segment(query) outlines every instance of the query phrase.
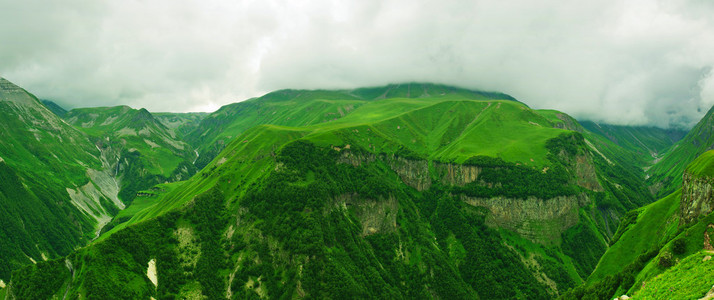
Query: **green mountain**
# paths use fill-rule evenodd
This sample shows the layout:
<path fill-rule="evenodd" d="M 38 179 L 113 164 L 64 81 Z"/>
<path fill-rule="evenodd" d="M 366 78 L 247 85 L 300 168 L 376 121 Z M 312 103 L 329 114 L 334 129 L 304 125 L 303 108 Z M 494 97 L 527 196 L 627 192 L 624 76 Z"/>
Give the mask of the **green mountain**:
<path fill-rule="evenodd" d="M 127 106 L 112 107 L 81 108 L 69 111 L 65 116 L 66 121 L 91 137 L 95 144 L 110 156 L 110 164 L 114 166 L 114 171 L 118 178 L 121 191 L 119 195 L 124 202 L 128 204 L 133 200 L 137 192 L 162 182 L 186 180 L 198 170 L 193 165 L 196 155 L 192 148 L 180 139 L 176 131 L 166 126 L 145 109 L 133 109 Z"/>
<path fill-rule="evenodd" d="M 681 188 L 663 199 L 628 213 L 621 224 L 614 243 L 602 257 L 597 267 L 588 280 L 588 284 L 577 288 L 564 296 L 566 298 L 584 298 L 594 296 L 601 299 L 626 294 L 635 299 L 700 299 L 711 293 L 711 284 L 714 279 L 714 263 L 710 260 L 714 252 L 714 244 L 712 240 L 714 233 L 714 197 L 710 194 L 714 186 L 714 151 L 709 151 L 701 155 L 686 167 Z"/>
<path fill-rule="evenodd" d="M 335 122 L 350 114 L 361 106 L 376 100 L 390 98 L 425 98 L 451 96 L 456 96 L 468 99 L 495 99 L 516 100 L 510 96 L 503 94 L 468 90 L 443 85 L 410 83 L 380 87 L 333 91 L 329 90 L 282 90 L 270 93 L 259 98 L 251 99 L 238 103 L 227 105 L 203 119 L 197 129 L 187 136 L 186 140 L 197 148 L 200 156 L 196 164 L 200 169 L 206 165 L 233 139 L 252 127 L 265 124 L 298 127 Z M 398 113 L 402 104 L 406 105 L 405 109 L 409 109 L 411 104 L 404 103 L 383 108 L 392 110 L 377 112 L 374 117 Z"/>
<path fill-rule="evenodd" d="M 641 171 L 625 169 L 613 155 L 630 153 L 609 140 L 583 129 L 570 116 L 550 110 L 533 110 L 503 94 L 476 92 L 436 85 L 408 84 L 348 91 L 282 91 L 222 108 L 204 119 L 186 138 L 204 158 L 205 167 L 187 181 L 158 185 L 144 192 L 112 221 L 110 228 L 95 242 L 61 259 L 31 265 L 15 272 L 6 294 L 12 298 L 86 297 L 91 298 L 303 298 L 544 298 L 559 295 L 585 281 L 606 250 L 623 212 L 650 202 Z M 105 121 L 96 120 L 86 131 Z"/>
<path fill-rule="evenodd" d="M 197 112 L 199 113 L 151 113 L 155 118 L 174 133 L 171 135 L 182 139 L 187 135 L 198 127 L 200 123 L 209 113 Z"/>
<path fill-rule="evenodd" d="M 614 143 L 643 157 L 643 165 L 651 164 L 652 160 L 662 154 L 667 150 L 675 143 L 682 139 L 688 132 L 676 129 L 662 129 L 657 127 L 639 126 L 625 126 L 605 124 L 601 124 L 590 121 L 583 121 L 579 123 L 590 132 L 601 135 Z"/>
<path fill-rule="evenodd" d="M 40 100 L 42 104 L 46 107 L 52 112 L 58 116 L 62 118 L 67 114 L 67 110 L 66 110 L 55 102 L 48 100 Z"/>
<path fill-rule="evenodd" d="M 113 215 L 125 205 L 117 198 L 118 188 L 102 152 L 81 132 L 66 123 L 40 103 L 38 99 L 21 88 L 0 77 L 0 258 L 0 281 L 8 282 L 12 271 L 26 264 L 67 255 L 78 246 L 84 244 L 96 236 L 99 227 L 110 220 Z"/>
<path fill-rule="evenodd" d="M 682 185 L 682 177 L 685 166 L 691 162 L 700 155 L 714 147 L 714 114 L 714 106 L 693 129 L 692 128 L 684 138 L 675 144 L 666 152 L 661 156 L 656 159 L 656 163 L 648 171 L 649 178 L 648 181 L 658 196 L 662 197 L 671 193 Z"/>

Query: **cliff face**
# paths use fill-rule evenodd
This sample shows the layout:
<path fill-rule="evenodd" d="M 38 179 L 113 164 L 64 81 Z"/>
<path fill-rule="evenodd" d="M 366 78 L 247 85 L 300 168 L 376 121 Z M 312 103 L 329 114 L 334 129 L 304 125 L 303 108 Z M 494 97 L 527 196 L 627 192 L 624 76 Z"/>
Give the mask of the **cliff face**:
<path fill-rule="evenodd" d="M 562 197 L 557 197 L 550 199 L 540 199 L 533 197 L 525 199 L 515 199 L 502 197 L 486 198 L 473 198 L 461 195 L 461 200 L 471 205 L 488 208 L 489 212 L 485 223 L 490 226 L 508 229 L 533 242 L 544 244 L 558 244 L 561 238 L 561 234 L 567 229 L 579 222 L 578 211 L 580 207 L 589 204 L 590 200 L 584 193 L 576 196 Z"/>
<path fill-rule="evenodd" d="M 393 232 L 397 229 L 396 218 L 399 206 L 397 199 L 391 196 L 386 199 L 373 200 L 371 199 L 364 199 L 355 194 L 343 194 L 336 197 L 336 207 L 345 211 L 349 209 L 354 213 L 355 217 L 359 220 L 362 227 L 362 235 L 365 236 L 381 232 Z"/>
<path fill-rule="evenodd" d="M 461 200 L 471 205 L 486 208 L 490 212 L 485 223 L 489 226 L 508 229 L 533 242 L 544 244 L 559 244 L 562 233 L 579 222 L 579 208 L 588 205 L 591 201 L 585 193 L 574 196 L 543 199 L 533 197 L 518 199 L 502 197 L 484 198 L 476 198 L 459 195 Z M 427 190 L 431 187 L 432 178 L 444 185 L 461 186 L 478 181 L 483 169 L 477 166 L 438 162 L 433 162 L 430 169 L 428 160 L 417 160 L 384 154 L 378 155 L 357 153 L 343 151 L 338 161 L 356 166 L 377 161 L 382 161 L 398 174 L 404 183 L 420 191 Z M 363 234 L 368 235 L 379 231 L 390 230 L 394 214 L 388 214 L 399 208 L 396 200 L 380 201 L 364 200 L 356 201 L 355 195 L 343 195 L 338 198 L 338 204 L 353 209 L 363 225 Z M 569 157 L 562 157 L 575 177 L 573 183 L 594 191 L 602 191 L 592 160 L 585 155 L 581 154 Z"/>
<path fill-rule="evenodd" d="M 689 223 L 702 215 L 706 215 L 710 213 L 714 207 L 714 195 L 713 191 L 714 187 L 714 178 L 703 176 L 696 176 L 688 172 L 684 172 L 683 178 L 682 193 L 680 203 L 680 224 L 685 224 Z"/>
<path fill-rule="evenodd" d="M 434 171 L 443 184 L 463 186 L 464 185 L 476 181 L 482 170 L 480 167 L 468 165 L 450 164 L 434 162 Z"/>
<path fill-rule="evenodd" d="M 599 192 L 604 190 L 597 178 L 597 175 L 592 158 L 585 155 L 577 155 L 571 163 L 571 167 L 575 170 L 576 183 L 577 185 L 590 190 Z"/>

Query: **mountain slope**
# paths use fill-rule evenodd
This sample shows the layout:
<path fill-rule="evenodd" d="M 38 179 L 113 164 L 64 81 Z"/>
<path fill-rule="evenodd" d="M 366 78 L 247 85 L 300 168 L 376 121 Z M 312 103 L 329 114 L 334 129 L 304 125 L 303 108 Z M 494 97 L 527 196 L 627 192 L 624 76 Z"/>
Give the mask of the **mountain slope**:
<path fill-rule="evenodd" d="M 649 181 L 659 197 L 666 195 L 677 189 L 682 183 L 682 176 L 684 172 L 684 168 L 697 157 L 714 147 L 714 107 L 707 112 L 707 113 L 687 135 L 681 140 L 672 146 L 648 171 L 649 177 Z"/>
<path fill-rule="evenodd" d="M 0 280 L 9 281 L 11 270 L 35 261 L 67 255 L 70 251 L 94 237 L 97 228 L 108 221 L 117 210 L 124 207 L 117 197 L 118 190 L 114 179 L 107 170 L 102 154 L 82 133 L 66 123 L 40 103 L 37 98 L 7 80 L 0 78 L 0 177 L 0 223 Z"/>
<path fill-rule="evenodd" d="M 62 118 L 67 114 L 67 111 L 56 103 L 52 101 L 48 100 L 41 100 L 41 103 L 46 107 L 52 112 L 58 116 Z"/>
<path fill-rule="evenodd" d="M 663 129 L 655 127 L 637 126 L 622 126 L 606 124 L 600 124 L 590 121 L 579 122 L 583 127 L 592 132 L 603 136 L 619 146 L 634 152 L 642 156 L 644 160 L 649 161 L 663 153 L 675 143 L 682 139 L 686 135 L 686 131 L 673 129 Z"/>
<path fill-rule="evenodd" d="M 137 191 L 145 189 L 162 182 L 188 179 L 196 170 L 193 163 L 196 157 L 194 151 L 171 130 L 160 122 L 150 113 L 144 109 L 135 110 L 125 105 L 115 107 L 105 107 L 73 109 L 66 114 L 65 120 L 91 137 L 98 147 L 111 154 L 112 165 L 116 165 L 115 172 L 121 179 L 120 184 L 121 188 L 120 197 L 126 204 L 133 200 Z"/>
<path fill-rule="evenodd" d="M 177 137 L 182 139 L 188 134 L 196 129 L 200 123 L 208 114 L 200 112 L 198 113 L 151 113 L 155 118 L 174 133 L 171 137 Z"/>
<path fill-rule="evenodd" d="M 187 136 L 186 140 L 196 148 L 200 154 L 197 164 L 200 168 L 204 166 L 214 158 L 225 146 L 228 142 L 248 129 L 258 125 L 266 124 L 299 127 L 334 122 L 350 114 L 362 105 L 376 100 L 390 98 L 425 98 L 456 97 L 468 99 L 502 99 L 516 101 L 506 94 L 474 91 L 442 85 L 409 83 L 381 87 L 363 88 L 352 90 L 331 91 L 327 90 L 282 90 L 270 93 L 258 98 L 228 105 L 222 107 L 202 120 L 198 128 Z M 395 111 L 386 111 L 381 113 L 395 113 Z M 401 106 L 394 106 L 393 108 L 401 109 Z"/>
<path fill-rule="evenodd" d="M 187 297 L 230 298 L 260 297 L 373 298 L 543 298 L 559 294 L 585 280 L 606 248 L 609 233 L 626 204 L 620 195 L 644 188 L 631 183 L 641 179 L 617 171 L 619 167 L 594 147 L 600 141 L 590 141 L 581 134 L 567 129 L 554 114 L 532 110 L 519 102 L 472 94 L 419 92 L 419 98 L 387 98 L 391 92 L 404 96 L 405 88 L 323 92 L 306 98 L 276 94 L 237 107 L 246 109 L 241 118 L 227 113 L 228 107 L 203 120 L 203 141 L 227 139 L 230 134 L 237 134 L 207 166 L 186 182 L 146 192 L 147 198 L 132 205 L 142 205 L 91 246 L 79 250 L 66 258 L 25 268 L 14 275 L 8 294 L 18 298 L 46 298 L 63 294 L 105 298 Z M 158 285 L 144 274 L 150 265 L 156 266 Z M 277 124 L 247 124 L 266 122 L 298 122 L 299 127 Z M 649 201 L 646 194 L 629 201 L 640 203 Z M 372 100 L 354 100 L 364 94 L 372 95 Z M 307 114 L 290 114 L 302 106 Z M 416 95 L 407 84 L 406 96 Z M 309 96 L 311 92 L 289 92 Z"/>
<path fill-rule="evenodd" d="M 702 299 L 711 287 L 714 265 L 706 256 L 714 255 L 714 246 L 711 242 L 714 232 L 714 198 L 711 194 L 714 184 L 714 151 L 709 151 L 701 155 L 686 167 L 682 186 L 680 190 L 656 202 L 627 214 L 618 231 L 619 238 L 602 257 L 596 269 L 588 280 L 588 285 L 580 287 L 565 295 L 566 299 L 570 297 L 582 298 L 589 294 L 602 298 L 610 298 L 615 295 L 627 294 L 636 299 Z"/>

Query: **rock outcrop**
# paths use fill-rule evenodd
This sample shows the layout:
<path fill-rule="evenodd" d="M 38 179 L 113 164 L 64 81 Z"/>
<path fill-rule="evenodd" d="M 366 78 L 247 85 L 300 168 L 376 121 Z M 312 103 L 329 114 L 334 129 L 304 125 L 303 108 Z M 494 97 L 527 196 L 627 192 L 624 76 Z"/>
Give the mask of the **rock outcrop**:
<path fill-rule="evenodd" d="M 579 220 L 578 212 L 580 207 L 588 204 L 590 200 L 584 193 L 576 196 L 562 197 L 557 197 L 550 199 L 540 199 L 533 197 L 525 199 L 515 199 L 502 197 L 484 198 L 474 198 L 461 195 L 461 200 L 473 206 L 484 207 L 490 210 L 485 222 L 488 226 L 504 228 L 517 233 L 523 237 L 536 243 L 549 244 L 559 243 L 562 233 L 567 229 L 577 224 Z"/>
<path fill-rule="evenodd" d="M 489 212 L 486 221 L 488 226 L 508 229 L 533 242 L 549 245 L 559 243 L 563 232 L 579 222 L 579 209 L 591 202 L 585 193 L 574 196 L 557 197 L 550 199 L 542 199 L 531 197 L 520 199 L 501 197 L 477 198 L 460 195 L 461 200 L 471 205 L 486 208 Z M 398 174 L 404 183 L 420 191 L 427 190 L 431 187 L 432 178 L 444 185 L 461 186 L 477 181 L 484 168 L 477 166 L 433 161 L 430 169 L 429 161 L 405 158 L 394 155 L 361 153 L 355 153 L 343 150 L 337 162 L 356 166 L 377 161 L 382 161 Z M 390 229 L 395 219 L 385 219 L 394 218 L 395 214 L 388 215 L 387 211 L 395 212 L 398 207 L 397 201 L 391 198 L 387 201 L 356 200 L 357 195 L 342 195 L 337 199 L 339 205 L 350 206 L 364 226 L 362 233 L 366 235 Z M 602 191 L 592 159 L 584 154 L 566 157 L 564 153 L 561 156 L 568 165 L 570 171 L 576 175 L 573 183 L 594 191 Z"/>
<path fill-rule="evenodd" d="M 683 181 L 681 198 L 680 203 L 680 224 L 686 224 L 691 222 L 700 216 L 709 214 L 714 208 L 714 178 L 703 176 L 697 176 L 685 171 L 683 177 Z"/>
<path fill-rule="evenodd" d="M 362 227 L 362 235 L 365 236 L 381 232 L 393 232 L 397 229 L 396 218 L 399 207 L 398 200 L 391 195 L 386 199 L 382 199 L 376 200 L 360 198 L 358 194 L 344 194 L 339 196 L 335 199 L 337 208 L 344 210 L 350 209 L 354 213 L 355 217 L 359 220 Z"/>
<path fill-rule="evenodd" d="M 482 170 L 480 167 L 469 165 L 453 164 L 437 162 L 434 162 L 434 171 L 443 184 L 463 186 L 464 185 L 476 181 Z"/>

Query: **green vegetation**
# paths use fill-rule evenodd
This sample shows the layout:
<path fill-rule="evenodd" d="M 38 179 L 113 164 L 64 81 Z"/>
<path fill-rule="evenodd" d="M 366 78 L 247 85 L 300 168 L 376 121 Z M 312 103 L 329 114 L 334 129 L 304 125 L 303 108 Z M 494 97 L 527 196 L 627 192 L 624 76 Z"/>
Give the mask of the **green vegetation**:
<path fill-rule="evenodd" d="M 119 195 L 123 202 L 130 203 L 138 192 L 160 183 L 187 179 L 197 171 L 193 163 L 196 155 L 189 145 L 179 139 L 177 131 L 186 130 L 183 126 L 185 122 L 197 122 L 196 118 L 200 118 L 201 114 L 182 117 L 174 115 L 164 114 L 163 119 L 176 128 L 170 129 L 159 121 L 150 113 L 144 109 L 136 110 L 126 106 L 104 107 L 73 109 L 66 114 L 65 120 L 90 136 L 104 153 L 108 153 L 107 158 L 109 164 L 116 165 L 115 176 L 121 176 L 121 190 Z"/>
<path fill-rule="evenodd" d="M 651 184 L 659 188 L 657 196 L 662 197 L 681 187 L 682 183 L 682 176 L 686 167 L 699 156 L 711 149 L 714 144 L 714 132 L 711 131 L 714 126 L 714 108 L 712 108 L 696 126 L 690 130 L 688 134 L 681 140 L 672 146 L 648 172 L 650 176 L 648 180 Z"/>
<path fill-rule="evenodd" d="M 704 297 L 712 288 L 711 283 L 714 282 L 714 260 L 703 261 L 704 257 L 713 255 L 711 253 L 699 252 L 689 256 L 678 263 L 673 267 L 660 275 L 647 282 L 641 290 L 635 295 L 634 299 L 699 299 Z"/>
<path fill-rule="evenodd" d="M 588 282 L 595 282 L 600 280 L 608 275 L 612 275 L 620 271 L 623 265 L 627 265 L 636 260 L 639 255 L 649 251 L 670 239 L 677 233 L 680 191 L 678 191 L 665 198 L 641 208 L 632 213 L 628 213 L 629 218 L 635 217 L 635 221 L 622 222 L 618 231 L 620 237 L 608 250 L 601 258 L 597 268 L 589 277 Z"/>
<path fill-rule="evenodd" d="M 704 153 L 698 157 L 688 165 L 687 164 L 686 171 L 691 174 L 700 177 L 705 176 L 710 177 L 714 177 L 714 150 L 711 150 Z"/>
<path fill-rule="evenodd" d="M 43 99 L 41 102 L 44 106 L 48 108 L 51 112 L 62 118 L 63 117 L 67 114 L 67 110 L 66 110 L 56 103 L 52 101 Z"/>
<path fill-rule="evenodd" d="M 162 113 L 152 112 L 152 115 L 173 133 L 172 137 L 176 137 L 183 138 L 198 127 L 200 123 L 209 113 L 198 112 L 194 113 Z"/>
<path fill-rule="evenodd" d="M 100 169 L 101 163 L 96 157 L 99 152 L 89 140 L 78 131 L 65 123 L 39 102 L 37 98 L 4 79 L 0 78 L 0 208 L 0 279 L 9 283 L 11 271 L 35 261 L 67 255 L 77 246 L 84 243 L 94 236 L 94 228 L 97 222 L 84 211 L 72 204 L 67 189 L 74 189 L 90 182 L 86 172 L 88 168 Z M 104 212 L 105 208 L 98 205 L 94 209 Z"/>
<path fill-rule="evenodd" d="M 568 116 L 554 111 L 534 110 L 506 95 L 425 84 L 410 84 L 345 91 L 307 91 L 285 90 L 224 107 L 210 115 L 153 114 L 125 107 L 78 109 L 70 111 L 65 119 L 91 138 L 90 148 L 96 169 L 109 167 L 122 178 L 120 196 L 129 206 L 120 213 L 105 207 L 108 215 L 117 214 L 96 240 L 64 257 L 27 266 L 13 273 L 12 293 L 24 297 L 149 298 L 363 298 L 543 298 L 565 295 L 609 295 L 630 289 L 664 271 L 653 263 L 661 260 L 659 249 L 664 246 L 674 261 L 692 253 L 696 241 L 682 235 L 706 229 L 697 227 L 678 233 L 677 222 L 666 219 L 677 210 L 670 202 L 658 202 L 629 214 L 624 214 L 653 200 L 643 182 L 641 153 L 623 148 L 608 138 L 589 132 Z M 661 229 L 660 240 L 640 242 L 636 237 L 653 228 Z M 158 284 L 156 288 L 146 274 L 150 262 L 156 262 Z M 81 245 L 86 233 L 67 245 Z M 531 205 L 538 213 L 516 210 Z M 501 203 L 511 215 L 499 214 Z M 669 243 L 677 235 L 683 242 Z M 663 146 L 648 140 L 647 145 Z"/>
<path fill-rule="evenodd" d="M 635 152 L 644 158 L 648 162 L 658 155 L 663 154 L 666 150 L 685 136 L 687 132 L 682 130 L 674 129 L 663 129 L 655 127 L 639 126 L 620 126 L 616 125 L 600 124 L 590 121 L 579 122 L 583 127 L 591 132 L 602 136 L 623 148 Z"/>

